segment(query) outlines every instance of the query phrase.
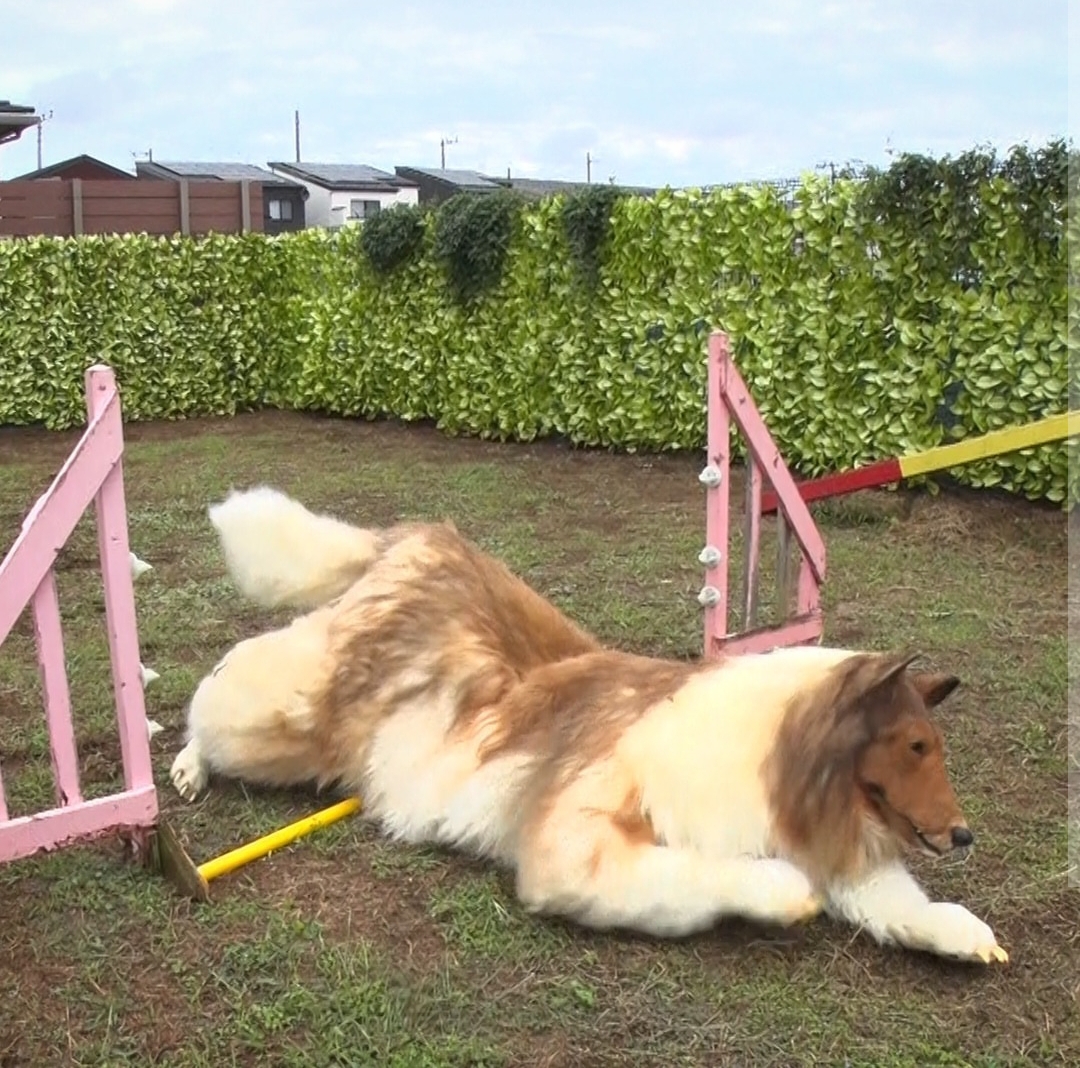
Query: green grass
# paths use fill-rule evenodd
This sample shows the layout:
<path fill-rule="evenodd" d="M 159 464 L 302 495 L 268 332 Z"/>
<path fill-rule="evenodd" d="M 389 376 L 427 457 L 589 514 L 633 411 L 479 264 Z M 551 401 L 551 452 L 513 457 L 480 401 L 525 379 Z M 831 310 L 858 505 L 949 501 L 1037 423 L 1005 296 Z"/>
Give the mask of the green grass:
<path fill-rule="evenodd" d="M 962 901 L 991 922 L 1012 955 L 1010 967 L 986 972 L 885 948 L 826 920 L 782 934 L 733 923 L 701 937 L 672 943 L 582 930 L 529 916 L 517 903 L 509 874 L 443 851 L 388 842 L 359 819 L 345 820 L 213 884 L 214 902 L 199 907 L 121 857 L 115 842 L 79 846 L 0 868 L 0 1065 L 330 1066 L 691 1065 L 1015 1066 L 1080 1063 L 1076 976 L 1080 973 L 1080 894 L 1067 884 L 1066 521 L 1053 511 L 986 495 L 862 494 L 814 506 L 828 548 L 827 641 L 876 648 L 918 648 L 965 683 L 942 711 L 953 781 L 979 842 L 966 864 L 912 864 L 933 895 Z M 182 739 L 183 706 L 199 679 L 235 641 L 288 617 L 244 604 L 229 584 L 204 509 L 233 485 L 275 484 L 315 507 L 368 523 L 447 516 L 609 643 L 646 653 L 684 657 L 700 651 L 703 515 L 699 457 L 627 457 L 544 444 L 513 446 L 449 440 L 427 429 L 270 414 L 165 426 L 131 426 L 125 470 L 132 547 L 155 568 L 136 585 L 142 659 L 162 675 L 147 691 L 148 713 L 167 728 L 152 744 L 163 809 L 193 856 L 200 861 L 327 804 L 309 791 L 266 791 L 219 783 L 194 806 L 174 798 L 166 770 Z M 83 778 L 89 795 L 113 789 L 120 777 L 94 523 L 86 518 L 60 558 L 58 577 Z M 26 813 L 51 803 L 52 785 L 31 628 L 24 619 L 0 651 L 0 761 L 11 808 Z M 7 542 L 64 457 L 73 436 L 6 430 L 0 436 L 0 540 Z M 772 602 L 774 528 L 766 522 L 761 603 L 766 614 Z M 732 545 L 732 593 L 737 594 L 741 545 Z"/>

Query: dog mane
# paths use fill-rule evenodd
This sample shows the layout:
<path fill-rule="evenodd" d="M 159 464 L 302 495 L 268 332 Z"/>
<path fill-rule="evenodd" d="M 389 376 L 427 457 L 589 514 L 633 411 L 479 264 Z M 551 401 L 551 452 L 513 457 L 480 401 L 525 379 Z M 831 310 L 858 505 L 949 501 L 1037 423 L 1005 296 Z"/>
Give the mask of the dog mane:
<path fill-rule="evenodd" d="M 881 674 L 881 658 L 860 652 L 831 669 L 823 681 L 808 692 L 793 698 L 782 720 L 765 769 L 771 805 L 781 847 L 795 855 L 815 877 L 827 881 L 856 876 L 899 855 L 902 846 L 870 805 L 856 777 L 860 756 L 881 729 L 897 717 L 899 711 L 893 688 L 872 686 L 874 672 Z"/>

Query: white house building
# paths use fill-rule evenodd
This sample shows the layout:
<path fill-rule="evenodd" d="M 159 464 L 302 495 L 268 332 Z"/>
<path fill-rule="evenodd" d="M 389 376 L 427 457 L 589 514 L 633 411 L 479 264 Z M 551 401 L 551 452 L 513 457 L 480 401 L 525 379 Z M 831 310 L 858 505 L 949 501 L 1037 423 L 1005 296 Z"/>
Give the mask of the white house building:
<path fill-rule="evenodd" d="M 267 165 L 274 173 L 299 182 L 307 188 L 309 194 L 305 208 L 307 226 L 336 228 L 351 220 L 361 220 L 395 204 L 417 205 L 419 192 L 417 182 L 365 165 L 326 163 L 297 163 L 271 162 Z"/>

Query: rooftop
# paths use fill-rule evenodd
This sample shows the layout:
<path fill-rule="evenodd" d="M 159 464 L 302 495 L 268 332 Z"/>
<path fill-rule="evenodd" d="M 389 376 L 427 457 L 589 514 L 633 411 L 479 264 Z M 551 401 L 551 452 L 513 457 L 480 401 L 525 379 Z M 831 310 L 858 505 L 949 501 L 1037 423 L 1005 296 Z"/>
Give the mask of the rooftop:
<path fill-rule="evenodd" d="M 413 184 L 396 175 L 365 164 L 270 162 L 269 166 L 276 170 L 327 188 L 369 190 L 392 192 Z"/>
<path fill-rule="evenodd" d="M 32 106 L 12 104 L 8 99 L 0 100 L 0 143 L 18 139 L 26 129 L 39 123 L 40 119 Z"/>
<path fill-rule="evenodd" d="M 256 181 L 295 184 L 265 168 L 245 163 L 216 162 L 166 161 L 138 161 L 137 169 L 151 173 L 156 170 L 165 170 L 181 177 L 190 178 L 218 179 L 224 181 Z"/>
<path fill-rule="evenodd" d="M 450 169 L 403 166 L 394 168 L 398 175 L 407 177 L 415 175 L 444 182 L 461 190 L 484 191 L 496 191 L 505 185 L 476 171 L 457 169 Z"/>
<path fill-rule="evenodd" d="M 82 164 L 92 164 L 98 168 L 113 173 L 117 179 L 130 179 L 134 177 L 131 173 L 84 153 L 25 173 L 12 180 L 35 180 L 49 178 L 62 173 L 68 168 Z"/>
<path fill-rule="evenodd" d="M 540 198 L 566 193 L 571 193 L 591 188 L 604 183 L 590 183 L 583 181 L 518 178 L 494 178 L 490 180 L 511 188 L 529 197 Z M 657 190 L 650 187 L 621 185 L 615 182 L 616 187 L 625 193 L 646 196 L 653 196 Z"/>

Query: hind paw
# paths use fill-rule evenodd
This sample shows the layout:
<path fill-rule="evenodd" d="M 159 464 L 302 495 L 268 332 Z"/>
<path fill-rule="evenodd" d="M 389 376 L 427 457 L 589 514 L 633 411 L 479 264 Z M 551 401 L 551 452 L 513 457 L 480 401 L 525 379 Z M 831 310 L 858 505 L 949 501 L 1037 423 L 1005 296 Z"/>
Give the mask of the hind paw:
<path fill-rule="evenodd" d="M 174 786 L 183 799 L 190 802 L 195 800 L 205 787 L 209 778 L 209 769 L 202 758 L 194 741 L 190 741 L 178 754 L 171 767 L 170 776 Z"/>

